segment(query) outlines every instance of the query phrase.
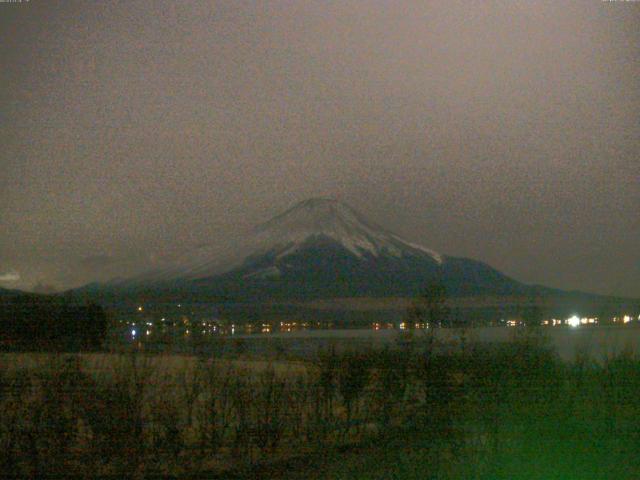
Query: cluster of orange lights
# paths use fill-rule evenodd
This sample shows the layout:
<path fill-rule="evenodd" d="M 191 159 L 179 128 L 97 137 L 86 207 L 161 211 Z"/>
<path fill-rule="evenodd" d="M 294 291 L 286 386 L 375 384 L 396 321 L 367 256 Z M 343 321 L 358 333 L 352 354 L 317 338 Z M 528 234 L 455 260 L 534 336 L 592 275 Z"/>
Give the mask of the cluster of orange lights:
<path fill-rule="evenodd" d="M 292 331 L 308 329 L 310 324 L 306 322 L 299 322 L 295 321 L 293 322 L 289 322 L 281 321 L 279 324 L 279 330 L 282 332 L 292 332 Z"/>
<path fill-rule="evenodd" d="M 392 323 L 384 323 L 376 322 L 372 324 L 372 328 L 375 330 L 388 329 L 392 329 L 394 328 L 394 324 Z"/>
<path fill-rule="evenodd" d="M 429 324 L 428 323 L 420 322 L 413 323 L 405 322 L 401 322 L 399 326 L 400 331 L 401 330 L 414 329 L 422 329 L 429 328 Z"/>

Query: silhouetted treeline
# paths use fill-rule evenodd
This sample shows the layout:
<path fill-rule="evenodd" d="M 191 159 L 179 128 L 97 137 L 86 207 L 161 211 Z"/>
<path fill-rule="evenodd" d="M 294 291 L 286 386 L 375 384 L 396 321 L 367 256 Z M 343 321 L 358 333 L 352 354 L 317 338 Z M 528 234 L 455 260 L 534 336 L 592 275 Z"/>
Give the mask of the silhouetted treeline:
<path fill-rule="evenodd" d="M 25 294 L 0 297 L 0 348 L 28 350 L 62 350 L 95 349 L 100 347 L 105 337 L 107 328 L 107 317 L 103 308 L 95 304 L 81 304 L 67 297 Z"/>

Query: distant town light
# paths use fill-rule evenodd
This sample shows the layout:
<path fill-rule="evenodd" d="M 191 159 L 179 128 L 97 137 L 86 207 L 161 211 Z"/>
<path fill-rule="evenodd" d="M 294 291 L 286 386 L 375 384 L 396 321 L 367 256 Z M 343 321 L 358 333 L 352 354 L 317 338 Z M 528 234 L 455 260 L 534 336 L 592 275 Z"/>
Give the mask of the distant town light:
<path fill-rule="evenodd" d="M 131 333 L 134 338 L 136 335 L 136 330 L 134 329 L 132 329 Z"/>
<path fill-rule="evenodd" d="M 567 322 L 570 326 L 575 327 L 579 326 L 581 322 L 580 318 L 576 315 L 574 315 L 567 319 Z"/>

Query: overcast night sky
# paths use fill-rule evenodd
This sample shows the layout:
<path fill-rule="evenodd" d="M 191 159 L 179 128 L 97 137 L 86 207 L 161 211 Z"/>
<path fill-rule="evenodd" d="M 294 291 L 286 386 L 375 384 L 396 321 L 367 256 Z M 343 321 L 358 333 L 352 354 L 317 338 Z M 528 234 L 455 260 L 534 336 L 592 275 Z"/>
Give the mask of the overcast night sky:
<path fill-rule="evenodd" d="M 360 1 L 318 2 L 166 1 L 33 1 L 0 4 L 0 287 L 31 289 L 38 283 L 64 288 L 169 263 L 180 253 L 202 243 L 220 243 L 306 198 L 319 195 L 340 198 L 377 223 L 440 252 L 479 259 L 520 280 L 564 288 L 640 297 L 640 2 L 564 1 Z"/>

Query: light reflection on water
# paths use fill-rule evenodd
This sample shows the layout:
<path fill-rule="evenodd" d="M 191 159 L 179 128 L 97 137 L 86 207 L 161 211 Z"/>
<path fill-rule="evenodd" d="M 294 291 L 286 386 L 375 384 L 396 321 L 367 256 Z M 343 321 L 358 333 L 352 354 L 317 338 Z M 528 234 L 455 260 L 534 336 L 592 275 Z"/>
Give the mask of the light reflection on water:
<path fill-rule="evenodd" d="M 263 324 L 247 326 L 233 324 L 225 328 L 217 328 L 216 333 L 199 336 L 199 340 L 205 345 L 218 339 L 239 339 L 250 341 L 273 338 L 292 341 L 298 343 L 321 341 L 328 344 L 333 341 L 383 345 L 397 343 L 401 335 L 412 337 L 419 342 L 429 331 L 441 343 L 454 345 L 464 338 L 465 343 L 482 342 L 490 343 L 510 341 L 517 335 L 527 331 L 523 328 L 503 327 L 453 328 L 400 330 L 389 326 L 352 329 L 320 328 L 316 325 L 281 325 L 265 331 Z M 575 327 L 564 326 L 556 327 L 542 327 L 536 330 L 563 360 L 574 360 L 577 354 L 582 354 L 599 361 L 609 356 L 625 351 L 640 353 L 640 325 L 633 323 L 629 324 L 606 326 L 582 325 Z M 160 334 L 151 330 L 146 339 L 150 344 L 157 340 Z M 180 332 L 172 332 L 173 339 L 179 341 L 187 336 Z M 134 332 L 129 329 L 129 339 L 139 341 Z M 187 341 L 194 341 L 194 335 L 191 331 Z"/>

